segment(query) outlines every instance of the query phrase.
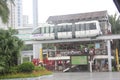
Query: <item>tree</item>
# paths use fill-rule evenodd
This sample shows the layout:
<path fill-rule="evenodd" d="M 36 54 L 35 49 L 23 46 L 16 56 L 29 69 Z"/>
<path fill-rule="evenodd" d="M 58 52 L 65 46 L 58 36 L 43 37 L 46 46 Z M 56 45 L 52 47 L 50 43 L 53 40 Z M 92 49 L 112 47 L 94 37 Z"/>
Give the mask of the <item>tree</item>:
<path fill-rule="evenodd" d="M 116 14 L 112 15 L 109 15 L 109 21 L 111 25 L 112 34 L 120 34 L 120 16 Z"/>
<path fill-rule="evenodd" d="M 9 19 L 9 14 L 10 14 L 9 10 L 8 3 L 10 3 L 14 5 L 14 0 L 0 0 L 0 16 L 2 20 L 3 23 L 7 23 Z"/>
<path fill-rule="evenodd" d="M 112 15 L 109 15 L 109 21 L 111 25 L 112 34 L 120 34 L 120 16 L 116 14 Z M 114 42 L 114 47 L 112 48 L 119 48 L 120 50 L 119 46 L 120 40 L 114 40 L 113 44 Z"/>
<path fill-rule="evenodd" d="M 17 64 L 18 60 L 19 54 L 22 49 L 24 45 L 23 41 L 18 38 L 18 37 L 12 35 L 15 33 L 15 30 L 13 30 L 10 28 L 7 30 L 0 29 L 0 45 L 1 43 L 0 48 L 0 59 L 1 57 L 0 64 L 0 69 L 7 71 L 12 67 L 17 65 L 18 63 Z"/>
<path fill-rule="evenodd" d="M 112 34 L 120 34 L 120 16 L 116 14 L 112 15 L 109 16 L 109 21 L 111 25 Z M 120 50 L 120 40 L 118 38 L 117 40 L 113 40 L 112 49 L 119 50 L 115 52 L 114 57 L 115 55 L 115 59 L 116 59 L 114 63 L 118 63 L 116 64 L 115 65 L 115 66 L 119 64 L 117 59 L 116 58 L 117 55 L 118 57 L 118 54 L 115 54 L 118 52 L 119 54 Z"/>

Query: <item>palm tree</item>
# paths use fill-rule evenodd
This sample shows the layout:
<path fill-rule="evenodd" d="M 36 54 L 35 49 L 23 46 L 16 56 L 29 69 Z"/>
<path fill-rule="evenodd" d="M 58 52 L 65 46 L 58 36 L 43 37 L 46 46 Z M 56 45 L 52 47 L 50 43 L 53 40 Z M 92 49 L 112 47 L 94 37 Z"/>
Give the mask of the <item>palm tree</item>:
<path fill-rule="evenodd" d="M 8 3 L 10 3 L 14 5 L 14 0 L 0 0 L 0 16 L 2 20 L 3 23 L 7 23 L 9 19 L 9 12 L 10 14 L 9 10 Z"/>
<path fill-rule="evenodd" d="M 18 38 L 19 37 L 13 36 L 14 32 L 14 30 L 12 30 L 11 28 L 7 30 L 4 30 L 0 29 L 0 45 L 1 43 L 0 48 L 0 60 L 1 58 L 0 63 L 0 73 L 1 71 L 2 70 L 9 71 L 10 67 L 16 66 L 18 63 L 18 59 L 20 52 L 24 45 L 23 41 Z"/>
<path fill-rule="evenodd" d="M 120 34 L 120 16 L 116 14 L 112 15 L 109 15 L 109 21 L 112 27 L 111 26 L 112 34 Z"/>
<path fill-rule="evenodd" d="M 109 21 L 111 24 L 111 29 L 113 34 L 120 34 L 120 16 L 116 14 L 112 15 L 109 16 Z M 115 49 L 116 53 L 115 51 L 114 57 L 115 55 L 115 61 L 117 64 L 118 66 L 119 62 L 116 58 L 116 56 L 120 55 L 118 54 L 115 54 L 118 52 L 119 54 L 120 51 L 120 40 L 118 38 L 117 40 L 113 40 L 112 49 Z"/>
<path fill-rule="evenodd" d="M 109 21 L 111 25 L 112 34 L 120 34 L 120 16 L 116 14 L 112 15 L 109 15 Z M 112 48 L 119 48 L 120 51 L 120 45 L 119 47 L 120 40 L 114 40 L 114 47 Z"/>

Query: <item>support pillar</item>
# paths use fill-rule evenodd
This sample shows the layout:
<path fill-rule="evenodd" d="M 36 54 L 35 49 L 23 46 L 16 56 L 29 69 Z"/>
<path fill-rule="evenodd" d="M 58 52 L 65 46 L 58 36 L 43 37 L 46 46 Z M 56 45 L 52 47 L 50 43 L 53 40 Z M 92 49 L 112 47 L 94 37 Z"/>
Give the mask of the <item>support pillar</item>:
<path fill-rule="evenodd" d="M 116 59 L 117 71 L 119 71 L 119 58 L 118 53 L 118 49 L 116 47 Z"/>
<path fill-rule="evenodd" d="M 108 67 L 109 71 L 112 71 L 112 66 L 111 53 L 111 45 L 110 40 L 107 40 L 107 46 L 108 58 Z"/>
<path fill-rule="evenodd" d="M 40 44 L 33 44 L 33 59 L 39 59 L 42 63 L 43 59 L 42 46 L 41 42 Z"/>
<path fill-rule="evenodd" d="M 89 69 L 90 67 L 90 72 L 92 72 L 92 65 L 93 61 L 89 61 L 90 66 Z"/>
<path fill-rule="evenodd" d="M 57 53 L 57 48 L 58 47 L 54 46 L 55 52 L 55 58 Z M 55 59 L 55 70 L 57 70 L 57 61 Z"/>

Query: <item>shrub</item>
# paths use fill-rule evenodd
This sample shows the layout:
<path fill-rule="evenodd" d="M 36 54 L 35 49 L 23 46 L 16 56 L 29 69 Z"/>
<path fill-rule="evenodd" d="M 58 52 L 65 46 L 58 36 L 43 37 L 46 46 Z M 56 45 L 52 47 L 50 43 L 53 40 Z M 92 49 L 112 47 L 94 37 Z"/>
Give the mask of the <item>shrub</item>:
<path fill-rule="evenodd" d="M 21 63 L 23 64 L 19 65 L 18 70 L 20 72 L 32 72 L 33 71 L 35 67 L 33 63 L 31 62 L 24 62 L 26 63 Z"/>
<path fill-rule="evenodd" d="M 45 68 L 41 66 L 35 66 L 35 69 L 33 70 L 38 71 L 45 70 Z"/>
<path fill-rule="evenodd" d="M 18 66 L 14 66 L 16 67 L 12 67 L 9 69 L 9 73 L 17 73 L 18 71 Z"/>

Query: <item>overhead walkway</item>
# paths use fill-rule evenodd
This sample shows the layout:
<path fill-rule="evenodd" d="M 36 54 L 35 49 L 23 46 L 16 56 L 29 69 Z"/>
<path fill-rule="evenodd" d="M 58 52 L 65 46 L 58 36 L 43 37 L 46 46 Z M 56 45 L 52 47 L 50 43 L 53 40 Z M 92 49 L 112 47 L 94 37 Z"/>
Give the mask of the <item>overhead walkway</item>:
<path fill-rule="evenodd" d="M 88 38 L 90 37 L 86 38 L 76 38 L 68 39 L 64 39 L 50 40 L 43 40 L 41 41 L 37 40 L 33 40 L 29 39 L 30 40 L 25 40 L 25 44 L 39 43 L 55 43 L 68 42 L 72 42 L 85 41 L 94 41 L 103 40 L 107 40 L 120 39 L 120 34 L 112 35 L 113 34 L 109 35 L 111 34 L 107 35 L 104 35 L 96 37 Z M 18 37 L 19 37 L 19 36 L 18 35 Z"/>

